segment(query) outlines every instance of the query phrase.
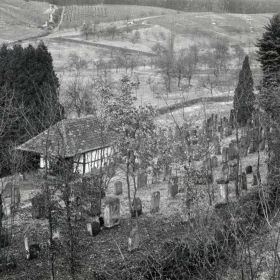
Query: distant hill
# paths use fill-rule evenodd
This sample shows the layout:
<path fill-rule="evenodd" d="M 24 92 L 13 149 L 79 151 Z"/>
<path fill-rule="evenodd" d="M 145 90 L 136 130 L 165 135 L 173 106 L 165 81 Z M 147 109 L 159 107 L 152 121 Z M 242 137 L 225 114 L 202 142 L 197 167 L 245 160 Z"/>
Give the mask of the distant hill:
<path fill-rule="evenodd" d="M 271 13 L 280 12 L 280 0 L 38 0 L 36 1 L 49 2 L 58 5 L 64 6 L 71 5 L 86 5 L 107 4 L 138 5 L 159 7 L 173 9 L 183 11 L 181 10 L 192 12 L 217 12 L 240 13 Z"/>
<path fill-rule="evenodd" d="M 1 0 L 0 3 L 0 42 L 7 42 L 17 40 L 19 40 L 23 38 L 35 36 L 41 34 L 42 32 L 41 26 L 47 21 L 49 16 L 45 13 L 49 6 L 49 4 L 47 3 L 33 1 L 15 0 Z"/>

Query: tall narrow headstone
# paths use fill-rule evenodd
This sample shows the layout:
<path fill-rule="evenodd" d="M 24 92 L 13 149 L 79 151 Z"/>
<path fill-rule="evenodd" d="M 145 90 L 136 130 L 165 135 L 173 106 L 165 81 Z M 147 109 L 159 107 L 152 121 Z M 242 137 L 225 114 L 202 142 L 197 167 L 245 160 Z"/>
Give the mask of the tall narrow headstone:
<path fill-rule="evenodd" d="M 228 157 L 228 147 L 223 147 L 222 152 L 222 161 L 223 163 L 228 162 L 229 158 Z"/>
<path fill-rule="evenodd" d="M 117 195 L 117 196 L 122 194 L 123 190 L 123 185 L 121 181 L 116 181 L 114 185 L 115 189 L 115 195 Z"/>
<path fill-rule="evenodd" d="M 104 227 L 109 228 L 111 228 L 120 223 L 120 202 L 119 198 L 115 197 L 106 197 L 104 203 Z"/>
<path fill-rule="evenodd" d="M 247 191 L 248 190 L 247 185 L 247 177 L 245 172 L 243 172 L 241 176 L 241 189 Z"/>
<path fill-rule="evenodd" d="M 140 198 L 139 197 L 135 197 L 133 200 L 132 205 L 132 211 L 131 216 L 134 217 L 142 215 L 142 202 Z"/>
<path fill-rule="evenodd" d="M 160 193 L 158 190 L 157 192 L 153 192 L 151 198 L 151 208 L 150 212 L 153 213 L 155 213 L 159 211 L 160 199 Z"/>
<path fill-rule="evenodd" d="M 128 251 L 130 251 L 130 252 L 139 248 L 140 242 L 140 236 L 138 226 L 136 226 L 131 230 L 130 235 L 128 239 Z"/>
<path fill-rule="evenodd" d="M 138 189 L 147 187 L 147 176 L 146 172 L 142 172 L 144 171 L 140 172 L 139 172 L 137 176 L 137 187 Z"/>

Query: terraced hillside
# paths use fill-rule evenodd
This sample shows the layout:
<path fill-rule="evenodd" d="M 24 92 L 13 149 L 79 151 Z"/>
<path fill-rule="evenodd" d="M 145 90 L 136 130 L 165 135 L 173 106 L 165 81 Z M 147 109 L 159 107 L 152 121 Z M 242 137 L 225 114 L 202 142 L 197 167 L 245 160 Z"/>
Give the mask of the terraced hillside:
<path fill-rule="evenodd" d="M 171 29 L 178 34 L 191 36 L 195 38 L 224 38 L 228 40 L 233 44 L 238 43 L 248 44 L 248 42 L 253 44 L 263 31 L 263 27 L 268 23 L 268 19 L 271 18 L 271 14 L 250 14 L 206 13 L 180 13 L 175 15 L 168 14 L 157 18 L 152 18 L 146 21 L 152 25 L 159 25 L 168 29 Z"/>
<path fill-rule="evenodd" d="M 1 0 L 0 3 L 0 42 L 19 40 L 26 37 L 31 37 L 41 33 L 42 31 L 40 27 L 45 23 L 48 18 L 48 14 L 45 13 L 49 6 L 49 3 L 44 3 L 32 1 L 16 0 Z"/>
<path fill-rule="evenodd" d="M 73 5 L 71 6 L 66 6 L 65 10 L 63 23 L 61 27 L 64 28 L 71 28 L 81 26 L 85 22 L 89 23 L 100 22 L 110 22 L 124 20 L 131 20 L 136 18 L 154 16 L 168 14 L 175 14 L 174 10 L 170 10 L 162 8 L 143 6 L 125 5 Z"/>

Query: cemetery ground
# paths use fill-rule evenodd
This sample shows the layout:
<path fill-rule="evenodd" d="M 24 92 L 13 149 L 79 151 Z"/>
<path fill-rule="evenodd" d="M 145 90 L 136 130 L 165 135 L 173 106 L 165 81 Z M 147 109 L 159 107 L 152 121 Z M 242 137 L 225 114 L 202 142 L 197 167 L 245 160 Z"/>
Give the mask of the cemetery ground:
<path fill-rule="evenodd" d="M 115 182 L 120 180 L 123 184 L 123 193 L 118 196 L 121 203 L 120 224 L 110 229 L 103 229 L 98 235 L 93 237 L 88 234 L 84 223 L 79 224 L 82 235 L 78 235 L 81 241 L 80 255 L 82 260 L 82 279 L 92 279 L 85 276 L 93 271 L 110 279 L 120 279 L 124 272 L 129 267 L 130 272 L 139 269 L 139 265 L 145 256 L 159 257 L 163 244 L 172 240 L 177 240 L 187 238 L 189 225 L 186 204 L 187 195 L 182 176 L 182 170 L 172 170 L 179 178 L 179 186 L 178 193 L 171 199 L 168 189 L 168 182 L 163 180 L 162 173 L 153 184 L 152 177 L 148 175 L 147 186 L 137 189 L 136 197 L 140 198 L 142 202 L 143 213 L 138 219 L 140 238 L 140 248 L 132 252 L 128 252 L 128 239 L 132 225 L 136 225 L 136 219 L 131 220 L 129 216 L 128 200 L 124 172 L 119 168 L 109 185 L 106 196 L 115 196 Z M 12 230 L 13 234 L 12 245 L 3 249 L 16 254 L 17 267 L 0 276 L 4 279 L 14 280 L 27 279 L 47 279 L 45 271 L 49 268 L 47 262 L 42 261 L 47 258 L 43 250 L 38 259 L 29 261 L 25 259 L 24 236 L 27 232 L 33 232 L 32 237 L 33 242 L 38 242 L 43 247 L 42 240 L 46 240 L 48 234 L 47 225 L 47 220 L 37 220 L 32 218 L 31 211 L 31 199 L 35 194 L 41 184 L 40 177 L 35 173 L 26 175 L 25 181 L 16 177 L 15 181 L 19 183 L 21 198 L 21 204 L 14 218 Z M 213 186 L 214 202 L 212 206 L 208 206 L 208 198 L 204 195 L 197 205 L 197 209 L 193 212 L 194 216 L 202 210 L 206 215 L 212 213 L 215 204 L 223 201 L 221 190 L 215 181 L 222 176 L 222 156 L 218 156 L 218 166 L 214 170 L 214 182 Z M 241 159 L 243 172 L 249 164 L 256 170 L 257 160 L 257 153 L 252 153 Z M 158 213 L 150 213 L 151 205 L 151 193 L 160 191 L 160 207 Z M 266 154 L 264 150 L 260 158 L 260 170 L 262 181 L 266 179 L 266 169 L 265 162 Z M 255 189 L 253 185 L 253 174 L 247 174 L 248 191 L 242 191 L 242 196 Z M 234 180 L 229 183 L 230 202 L 235 200 L 234 187 Z M 234 135 L 223 139 L 221 146 L 228 146 Z M 196 185 L 196 193 L 205 192 L 206 185 Z M 58 258 L 56 265 L 59 270 L 63 272 L 63 264 Z M 194 166 L 199 169 L 202 165 L 202 161 L 196 161 Z M 268 237 L 274 233 L 269 233 Z"/>

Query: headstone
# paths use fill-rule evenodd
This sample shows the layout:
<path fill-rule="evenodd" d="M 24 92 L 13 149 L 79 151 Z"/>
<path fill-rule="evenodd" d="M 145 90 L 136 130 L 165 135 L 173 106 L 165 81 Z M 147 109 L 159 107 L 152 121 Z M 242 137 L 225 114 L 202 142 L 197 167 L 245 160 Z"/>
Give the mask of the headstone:
<path fill-rule="evenodd" d="M 251 165 L 250 165 L 245 168 L 246 174 L 251 174 L 253 171 L 253 169 Z"/>
<path fill-rule="evenodd" d="M 220 196 L 222 201 L 228 203 L 229 199 L 229 191 L 228 184 L 221 184 L 219 185 L 220 191 Z"/>
<path fill-rule="evenodd" d="M 25 236 L 24 239 L 24 243 L 26 254 L 26 259 L 29 260 L 35 259 L 39 257 L 40 249 L 41 251 L 39 244 L 35 244 L 29 245 L 29 241 L 27 236 Z"/>
<path fill-rule="evenodd" d="M 253 177 L 252 186 L 257 186 L 258 185 L 258 181 L 257 174 L 255 173 L 253 173 Z"/>
<path fill-rule="evenodd" d="M 1 231 L 0 240 L 0 248 L 4 248 L 10 245 L 10 237 L 8 231 L 4 228 L 2 227 Z"/>
<path fill-rule="evenodd" d="M 114 185 L 115 189 L 115 195 L 117 195 L 117 196 L 122 194 L 123 190 L 123 185 L 121 181 L 116 181 Z"/>
<path fill-rule="evenodd" d="M 230 181 L 238 179 L 237 177 L 236 179 L 237 174 L 238 166 L 236 161 L 232 161 L 229 165 L 229 179 Z"/>
<path fill-rule="evenodd" d="M 138 226 L 136 226 L 131 230 L 130 235 L 128 239 L 128 251 L 130 251 L 130 252 L 139 248 L 140 242 L 140 237 L 139 233 Z"/>
<path fill-rule="evenodd" d="M 178 177 L 174 176 L 170 178 L 170 181 L 168 185 L 168 191 L 169 197 L 173 198 L 177 195 L 178 191 Z"/>
<path fill-rule="evenodd" d="M 87 223 L 87 230 L 91 236 L 95 236 L 99 234 L 100 232 L 100 226 L 99 217 L 94 217 L 92 220 Z"/>
<path fill-rule="evenodd" d="M 229 147 L 228 156 L 229 160 L 233 160 L 237 158 L 238 157 L 238 153 L 237 144 L 235 142 L 231 142 L 229 143 Z"/>
<path fill-rule="evenodd" d="M 260 144 L 260 151 L 264 151 L 265 149 L 266 144 L 266 140 L 264 139 L 263 139 Z"/>
<path fill-rule="evenodd" d="M 247 185 L 247 177 L 245 172 L 242 172 L 241 179 L 241 188 L 242 190 L 246 190 L 247 191 L 248 190 Z"/>
<path fill-rule="evenodd" d="M 150 212 L 153 213 L 155 213 L 159 211 L 160 199 L 160 193 L 158 190 L 157 192 L 153 192 L 151 198 L 151 208 Z"/>
<path fill-rule="evenodd" d="M 147 187 L 147 176 L 146 172 L 142 172 L 144 171 L 140 172 L 139 172 L 137 176 L 137 187 L 138 189 Z"/>
<path fill-rule="evenodd" d="M 228 158 L 229 148 L 227 147 L 223 147 L 222 152 L 222 161 L 223 163 L 228 162 Z"/>
<path fill-rule="evenodd" d="M 240 139 L 240 156 L 245 157 L 247 156 L 249 144 L 248 143 L 248 138 L 246 136 L 242 136 Z"/>
<path fill-rule="evenodd" d="M 134 198 L 134 199 L 132 203 L 132 211 L 131 216 L 134 217 L 138 216 L 139 217 L 142 213 L 142 202 L 140 198 L 138 197 Z"/>
<path fill-rule="evenodd" d="M 111 228 L 119 224 L 120 222 L 120 202 L 119 198 L 115 197 L 111 197 L 109 196 L 105 198 L 104 203 L 104 227 L 109 228 Z"/>
<path fill-rule="evenodd" d="M 221 155 L 221 147 L 220 143 L 216 143 L 215 148 L 215 155 Z"/>
<path fill-rule="evenodd" d="M 223 163 L 222 170 L 223 179 L 226 181 L 230 180 L 229 179 L 229 167 L 228 163 Z"/>
<path fill-rule="evenodd" d="M 214 168 L 217 168 L 219 163 L 218 162 L 218 158 L 215 156 L 213 156 L 211 160 L 212 164 L 213 169 Z"/>
<path fill-rule="evenodd" d="M 43 194 L 39 194 L 37 195 L 31 199 L 32 207 L 32 215 L 33 219 L 43 219 L 47 217 L 47 211 L 45 202 L 45 198 Z"/>

